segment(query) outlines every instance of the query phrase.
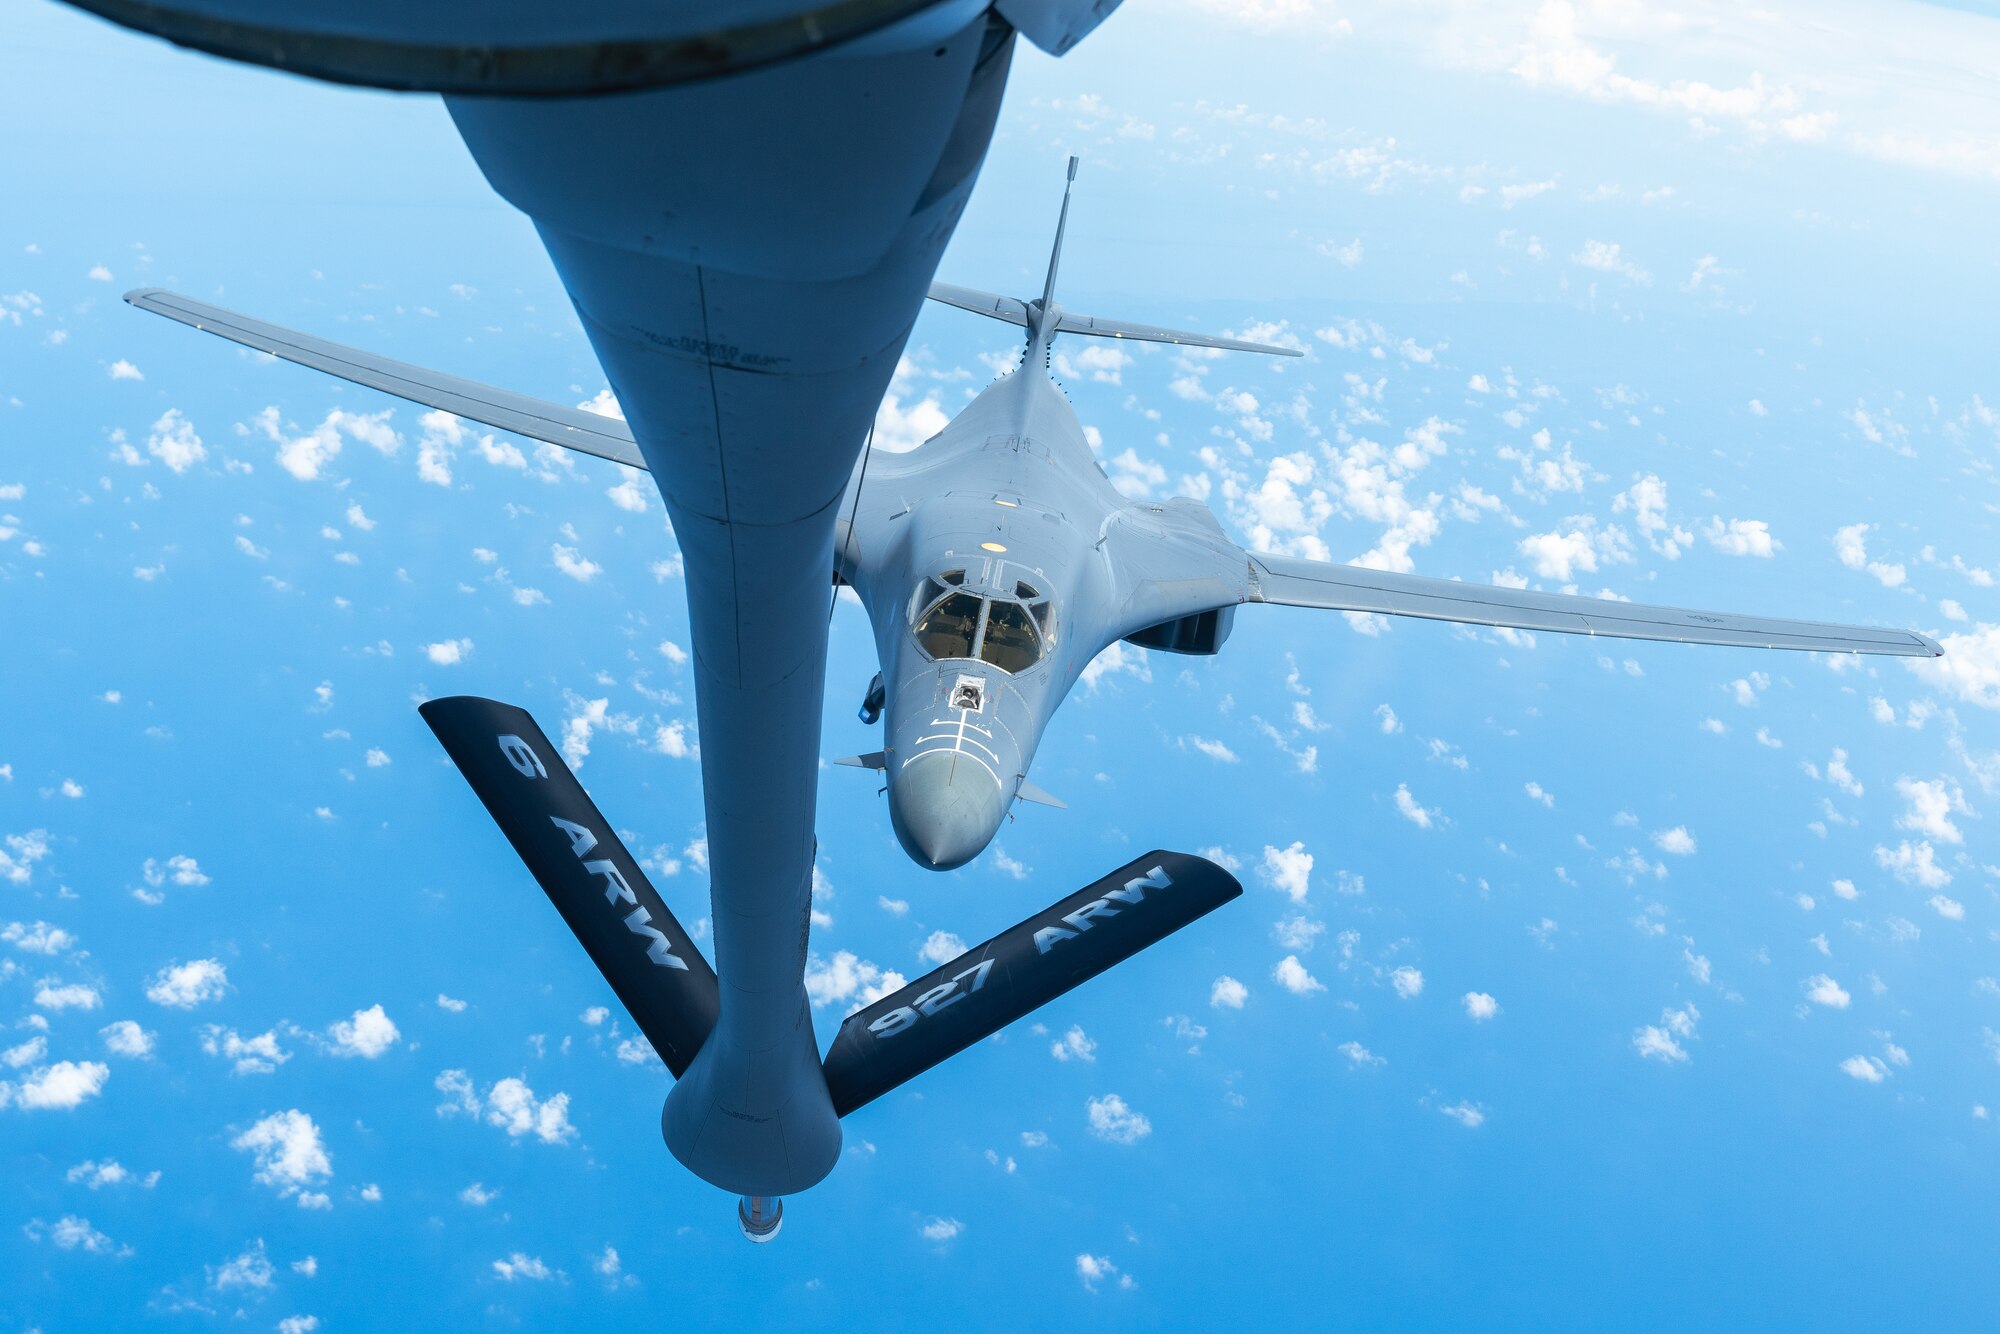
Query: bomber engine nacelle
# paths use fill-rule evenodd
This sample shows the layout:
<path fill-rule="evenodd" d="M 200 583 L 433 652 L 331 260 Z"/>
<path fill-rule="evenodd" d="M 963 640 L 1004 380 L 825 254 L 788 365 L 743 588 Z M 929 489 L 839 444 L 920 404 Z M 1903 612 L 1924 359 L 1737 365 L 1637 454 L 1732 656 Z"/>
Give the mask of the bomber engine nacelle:
<path fill-rule="evenodd" d="M 1125 641 L 1139 647 L 1189 655 L 1215 655 L 1232 632 L 1235 608 L 1233 604 L 1196 613 L 1161 623 L 1125 637 Z"/>

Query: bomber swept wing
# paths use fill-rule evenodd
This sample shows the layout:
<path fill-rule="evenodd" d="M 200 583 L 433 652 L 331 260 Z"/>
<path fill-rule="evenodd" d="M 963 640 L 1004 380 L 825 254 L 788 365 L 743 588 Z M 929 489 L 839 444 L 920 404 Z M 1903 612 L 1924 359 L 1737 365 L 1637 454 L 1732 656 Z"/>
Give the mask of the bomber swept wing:
<path fill-rule="evenodd" d="M 147 288 L 127 292 L 123 298 L 134 306 L 299 365 L 515 434 L 641 469 L 647 467 L 624 421 L 419 367 L 269 323 L 163 289 Z"/>
<path fill-rule="evenodd" d="M 1350 612 L 1375 613 L 1529 630 L 1697 644 L 1909 656 L 1942 657 L 1942 650 L 1932 639 L 1914 631 L 1719 613 L 1470 583 L 1259 553 L 1250 553 L 1251 601 Z"/>

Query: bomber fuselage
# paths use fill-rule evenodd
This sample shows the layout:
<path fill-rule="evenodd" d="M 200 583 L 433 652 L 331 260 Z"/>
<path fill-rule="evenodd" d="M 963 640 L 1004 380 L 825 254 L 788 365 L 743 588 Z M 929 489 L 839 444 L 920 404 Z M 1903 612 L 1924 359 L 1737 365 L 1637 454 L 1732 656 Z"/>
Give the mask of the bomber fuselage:
<path fill-rule="evenodd" d="M 1022 366 L 981 392 L 946 428 L 912 452 L 873 455 L 851 488 L 836 543 L 840 574 L 856 591 L 871 617 L 882 671 L 885 736 L 881 759 L 895 834 L 914 861 L 940 871 L 963 865 L 988 845 L 1022 789 L 1048 720 L 1092 659 L 1109 644 L 1155 624 L 1144 584 L 1135 587 L 1106 548 L 1153 536 L 1186 541 L 1189 527 L 1199 548 L 1228 545 L 1213 517 L 1196 502 L 1136 502 L 1117 491 L 1100 467 L 1063 390 L 1042 372 L 1047 351 L 1031 344 Z M 1219 603 L 1240 601 L 1241 590 L 1211 579 Z"/>

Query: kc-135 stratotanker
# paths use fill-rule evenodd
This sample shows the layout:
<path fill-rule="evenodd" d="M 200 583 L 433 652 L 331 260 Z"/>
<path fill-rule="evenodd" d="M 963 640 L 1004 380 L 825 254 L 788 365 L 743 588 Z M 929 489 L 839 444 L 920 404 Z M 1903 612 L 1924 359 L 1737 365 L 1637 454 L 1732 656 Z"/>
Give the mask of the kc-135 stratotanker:
<path fill-rule="evenodd" d="M 1023 300 L 933 282 L 931 299 L 1021 328 L 1022 358 L 929 440 L 910 452 L 863 451 L 839 505 L 830 577 L 853 588 L 871 618 L 881 667 L 862 704 L 863 721 L 885 724 L 883 750 L 841 761 L 883 774 L 894 833 L 919 866 L 947 871 L 979 855 L 1017 801 L 1062 804 L 1028 779 L 1034 754 L 1055 711 L 1093 657 L 1119 641 L 1173 653 L 1216 654 L 1244 603 L 1417 617 L 1499 627 L 1699 644 L 1937 657 L 1934 641 L 1912 631 L 1712 613 L 1460 582 L 1244 550 L 1201 501 L 1131 499 L 1112 486 L 1052 370 L 1052 343 L 1066 333 L 1295 356 L 1296 350 L 1079 314 L 1054 299 L 1070 193 L 1067 188 L 1042 294 Z M 424 716 L 676 1077 L 688 1070 L 718 1018 L 719 980 L 527 713 L 493 701 L 460 696 L 423 705 Z M 834 1114 L 843 1116 L 1241 893 L 1229 873 L 1198 857 L 1154 851 L 848 1018 L 821 1064 L 789 1077 L 823 1085 Z M 130 292 L 132 304 L 305 366 L 525 436 L 644 468 L 625 423 L 383 359 L 160 290 Z M 747 1235 L 765 1241 L 777 1229 L 776 1193 L 750 1185 L 739 1213 Z M 799 1181 L 801 1173 L 782 1165 L 772 1178 Z M 675 1145 L 671 1099 L 663 1123 Z"/>

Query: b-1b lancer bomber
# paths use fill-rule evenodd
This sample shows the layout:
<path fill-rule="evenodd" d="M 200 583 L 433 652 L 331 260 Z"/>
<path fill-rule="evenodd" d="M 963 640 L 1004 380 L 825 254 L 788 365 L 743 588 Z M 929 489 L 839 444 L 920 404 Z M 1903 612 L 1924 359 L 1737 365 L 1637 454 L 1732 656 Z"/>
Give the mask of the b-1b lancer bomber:
<path fill-rule="evenodd" d="M 1937 644 L 1915 632 L 1696 611 L 1465 583 L 1244 550 L 1231 541 L 1207 505 L 1185 497 L 1158 502 L 1130 499 L 1111 486 L 1065 394 L 1046 373 L 1058 335 L 1100 336 L 1289 355 L 1289 349 L 1078 315 L 1053 299 L 1069 199 L 1067 192 L 1043 294 L 1027 301 L 934 283 L 930 298 L 1023 328 L 1027 339 L 1021 363 L 970 402 L 946 428 L 912 452 L 864 454 L 841 510 L 836 576 L 853 586 L 870 615 L 882 669 L 861 708 L 863 721 L 887 720 L 884 750 L 841 761 L 883 772 L 896 836 L 916 863 L 940 871 L 963 865 L 985 849 L 1015 801 L 1061 804 L 1027 779 L 1034 754 L 1054 711 L 1094 656 L 1119 641 L 1181 654 L 1214 655 L 1228 638 L 1237 606 L 1252 603 L 1429 618 L 1490 626 L 1702 644 L 1916 656 L 1940 655 Z"/>

